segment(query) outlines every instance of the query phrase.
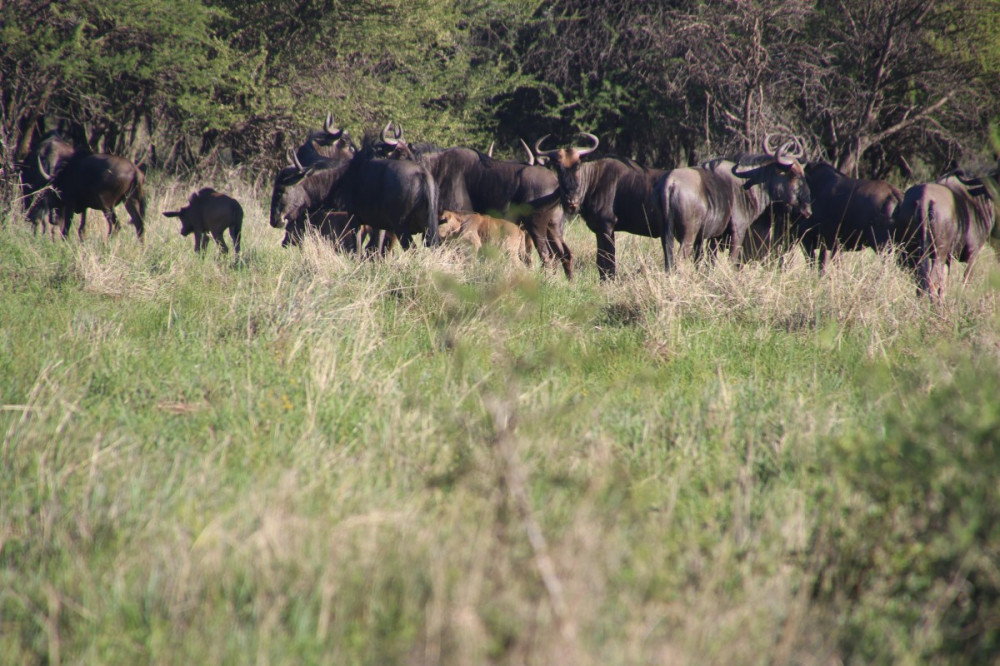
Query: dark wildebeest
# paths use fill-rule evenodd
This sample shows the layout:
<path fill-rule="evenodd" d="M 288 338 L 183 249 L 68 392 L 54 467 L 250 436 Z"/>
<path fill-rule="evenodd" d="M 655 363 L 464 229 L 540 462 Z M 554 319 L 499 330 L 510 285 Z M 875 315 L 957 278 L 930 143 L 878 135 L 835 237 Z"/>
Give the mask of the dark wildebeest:
<path fill-rule="evenodd" d="M 934 298 L 940 298 L 945 290 L 948 271 L 953 257 L 967 264 L 962 281 L 967 281 L 976 257 L 994 228 L 996 213 L 986 178 L 992 179 L 994 183 L 1000 174 L 1000 163 L 984 178 L 972 177 L 958 169 L 950 171 L 934 182 L 912 186 L 905 193 L 893 216 L 893 236 L 900 249 L 900 257 L 905 265 L 917 272 L 919 288 Z"/>
<path fill-rule="evenodd" d="M 95 209 L 103 212 L 109 226 L 109 236 L 120 228 L 114 209 L 119 203 L 124 203 L 140 241 L 144 232 L 145 200 L 143 191 L 144 175 L 131 161 L 119 156 L 92 153 L 88 150 L 76 149 L 72 155 L 59 161 L 55 169 L 50 172 L 40 160 L 36 160 L 39 171 L 53 191 L 54 203 L 62 214 L 62 236 L 68 235 L 74 213 L 82 214 L 78 235 L 83 238 L 85 230 L 87 209 Z"/>
<path fill-rule="evenodd" d="M 212 237 L 219 245 L 222 253 L 228 253 L 228 248 L 222 235 L 228 229 L 234 245 L 235 254 L 240 254 L 241 234 L 244 212 L 238 201 L 211 188 L 204 188 L 190 196 L 188 205 L 176 211 L 163 212 L 164 217 L 178 217 L 181 221 L 181 236 L 187 236 L 194 233 L 194 248 L 196 253 L 204 249 L 207 245 L 206 233 L 210 233 Z"/>
<path fill-rule="evenodd" d="M 791 231 L 800 241 L 810 262 L 816 262 L 816 251 L 820 250 L 820 269 L 840 250 L 860 250 L 868 246 L 878 252 L 891 242 L 892 215 L 903 196 L 899 189 L 886 181 L 850 178 L 831 165 L 823 162 L 813 162 L 805 166 L 805 174 L 812 201 L 812 217 L 796 216 Z"/>
<path fill-rule="evenodd" d="M 272 196 L 270 224 L 278 229 L 283 222 L 300 219 L 311 210 L 321 209 L 345 211 L 352 216 L 348 231 L 355 230 L 364 225 L 394 233 L 403 249 L 409 249 L 414 234 L 422 232 L 426 246 L 438 246 L 438 194 L 436 185 L 428 170 L 415 162 L 374 158 L 372 147 L 365 145 L 349 162 L 335 163 L 321 161 L 302 169 L 295 167 L 283 169 L 276 180 Z"/>
<path fill-rule="evenodd" d="M 535 155 L 555 167 L 563 206 L 568 213 L 579 212 L 590 230 L 595 233 L 597 242 L 597 264 L 601 280 L 614 278 L 616 273 L 615 233 L 619 231 L 655 238 L 662 237 L 662 222 L 653 186 L 667 171 L 659 169 L 650 169 L 624 158 L 608 157 L 582 163 L 581 158 L 596 150 L 600 142 L 594 134 L 580 133 L 592 141 L 592 146 L 584 148 L 573 147 L 544 151 L 540 148 L 548 135 L 538 140 L 535 145 Z M 665 265 L 672 265 L 672 243 L 663 243 Z"/>
<path fill-rule="evenodd" d="M 323 160 L 329 163 L 339 163 L 349 161 L 356 152 L 356 148 L 347 131 L 336 127 L 332 114 L 328 114 L 324 122 L 323 130 L 312 130 L 308 138 L 290 157 L 290 162 L 300 170 L 307 168 L 317 162 Z M 333 240 L 338 247 L 343 247 L 343 234 L 347 219 L 338 211 L 329 211 L 325 209 L 316 209 L 286 227 L 286 233 L 281 243 L 282 247 L 299 245 L 304 235 L 307 223 L 317 229 L 321 236 Z"/>
<path fill-rule="evenodd" d="M 522 226 L 531 237 L 543 263 L 547 265 L 558 257 L 568 278 L 572 278 L 572 254 L 563 237 L 565 218 L 558 196 L 558 181 L 549 170 L 538 165 L 496 160 L 473 149 L 459 147 L 442 149 L 420 144 L 407 144 L 398 125 L 390 136 L 391 123 L 382 132 L 382 142 L 389 148 L 389 158 L 412 159 L 428 168 L 439 188 L 439 214 L 445 210 L 470 211 L 511 220 Z"/>
<path fill-rule="evenodd" d="M 28 155 L 20 172 L 21 186 L 28 218 L 36 233 L 40 224 L 44 233 L 47 227 L 54 236 L 56 225 L 55 217 L 59 204 L 53 188 L 48 187 L 49 179 L 42 173 L 42 169 L 49 174 L 55 173 L 63 161 L 69 159 L 75 152 L 73 145 L 67 142 L 56 132 L 49 132 Z"/>
<path fill-rule="evenodd" d="M 727 239 L 730 244 L 730 258 L 735 263 L 739 263 L 744 239 L 750 225 L 772 204 L 783 204 L 808 218 L 811 214 L 811 199 L 803 168 L 798 159 L 802 154 L 800 142 L 788 142 L 774 152 L 767 137 L 764 155 L 744 155 L 734 158 L 717 158 L 697 167 L 675 169 L 666 174 L 656 186 L 664 221 L 662 225 L 664 248 L 672 244 L 673 237 L 679 241 L 681 257 L 698 259 L 704 241 L 712 239 L 716 244 Z M 795 155 L 786 152 L 793 144 L 800 149 Z"/>

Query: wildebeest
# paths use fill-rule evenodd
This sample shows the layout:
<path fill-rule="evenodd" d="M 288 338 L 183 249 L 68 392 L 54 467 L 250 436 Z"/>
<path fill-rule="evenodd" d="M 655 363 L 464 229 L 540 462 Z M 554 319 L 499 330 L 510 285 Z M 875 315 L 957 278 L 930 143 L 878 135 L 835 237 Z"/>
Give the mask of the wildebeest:
<path fill-rule="evenodd" d="M 278 229 L 283 222 L 301 219 L 307 212 L 323 209 L 345 211 L 351 215 L 350 230 L 365 225 L 394 233 L 405 250 L 411 245 L 413 235 L 422 232 L 426 246 L 438 245 L 438 189 L 428 170 L 416 162 L 374 158 L 371 146 L 365 145 L 349 162 L 333 163 L 322 160 L 307 168 L 287 167 L 281 171 L 275 181 L 270 212 L 270 224 Z"/>
<path fill-rule="evenodd" d="M 542 146 L 548 135 L 535 142 L 535 153 L 538 158 L 552 165 L 556 170 L 563 207 L 570 213 L 579 212 L 590 230 L 595 233 L 597 242 L 597 264 L 601 280 L 613 278 L 616 274 L 615 233 L 619 231 L 655 238 L 662 237 L 662 222 L 654 192 L 654 185 L 667 171 L 647 168 L 627 159 L 615 157 L 608 157 L 582 163 L 581 158 L 593 152 L 599 145 L 599 139 L 591 133 L 580 133 L 593 143 L 588 147 L 572 147 L 543 151 Z M 663 243 L 666 266 L 672 263 L 672 243 Z"/>
<path fill-rule="evenodd" d="M 510 221 L 470 212 L 460 212 L 445 210 L 442 214 L 439 226 L 439 232 L 442 242 L 454 238 L 470 244 L 476 252 L 484 245 L 495 246 L 505 251 L 513 258 L 519 259 L 527 265 L 531 266 L 531 237 L 526 231 Z"/>
<path fill-rule="evenodd" d="M 396 125 L 390 136 L 388 125 L 382 133 L 382 141 L 390 149 L 389 157 L 415 160 L 427 168 L 433 176 L 439 187 L 439 213 L 445 210 L 473 211 L 514 221 L 523 227 L 531 237 L 544 265 L 558 258 L 568 278 L 572 278 L 572 254 L 563 237 L 565 216 L 558 197 L 558 181 L 549 170 L 538 165 L 496 160 L 473 149 L 459 147 L 443 149 L 421 144 L 408 144 L 402 136 L 402 130 Z"/>
<path fill-rule="evenodd" d="M 188 205 L 176 211 L 163 212 L 164 217 L 178 217 L 181 221 L 181 236 L 194 235 L 194 248 L 196 253 L 204 249 L 207 245 L 206 233 L 210 233 L 212 237 L 219 245 L 221 253 L 228 253 L 228 248 L 222 235 L 228 229 L 233 242 L 236 255 L 240 253 L 242 227 L 244 212 L 238 201 L 211 188 L 204 188 L 190 196 Z"/>
<path fill-rule="evenodd" d="M 801 242 L 807 257 L 814 263 L 819 249 L 821 268 L 841 250 L 858 250 L 869 247 L 878 252 L 891 242 L 892 215 L 903 196 L 899 189 L 886 181 L 850 178 L 826 162 L 813 162 L 806 165 L 805 174 L 812 202 L 812 215 L 808 218 L 795 216 L 791 231 Z"/>
<path fill-rule="evenodd" d="M 82 214 L 78 235 L 83 239 L 86 223 L 86 209 L 94 209 L 102 211 L 107 221 L 110 235 L 120 227 L 114 209 L 120 203 L 124 203 L 140 241 L 144 233 L 145 199 L 143 191 L 144 173 L 126 158 L 112 155 L 92 153 L 84 149 L 76 149 L 71 155 L 60 160 L 54 170 L 49 171 L 40 159 L 35 159 L 39 172 L 52 189 L 53 203 L 62 214 L 62 236 L 68 235 L 74 213 Z"/>
<path fill-rule="evenodd" d="M 673 237 L 679 241 L 681 257 L 698 259 L 703 241 L 713 239 L 716 243 L 726 240 L 730 242 L 730 258 L 735 263 L 739 263 L 744 237 L 749 227 L 772 203 L 784 204 L 807 218 L 811 215 L 811 199 L 803 168 L 798 159 L 802 156 L 801 143 L 788 141 L 776 151 L 772 150 L 769 136 L 765 141 L 765 154 L 713 159 L 700 166 L 675 169 L 666 174 L 656 186 L 664 222 L 662 226 L 665 252 Z M 793 145 L 799 149 L 794 155 L 786 151 Z"/>
<path fill-rule="evenodd" d="M 56 226 L 55 216 L 59 205 L 55 191 L 48 186 L 50 180 L 42 173 L 42 169 L 49 174 L 55 173 L 63 161 L 69 159 L 75 152 L 73 145 L 67 142 L 56 132 L 49 132 L 28 155 L 20 172 L 21 191 L 24 198 L 28 219 L 32 224 L 36 233 L 40 225 L 44 234 L 47 227 L 54 235 Z"/>
<path fill-rule="evenodd" d="M 336 127 L 332 114 L 328 114 L 324 122 L 323 129 L 311 131 L 308 138 L 296 151 L 296 158 L 303 166 L 309 166 L 320 160 L 343 161 L 349 160 L 356 153 L 356 148 L 346 130 Z"/>
<path fill-rule="evenodd" d="M 893 236 L 900 249 L 900 256 L 905 265 L 916 271 L 920 289 L 935 298 L 941 297 L 945 291 L 948 271 L 953 257 L 967 264 L 963 280 L 967 280 L 979 252 L 994 228 L 997 215 L 985 178 L 996 180 L 1000 174 L 1000 163 L 988 175 L 983 178 L 972 177 L 958 169 L 951 170 L 934 182 L 912 186 L 905 193 L 893 216 Z"/>

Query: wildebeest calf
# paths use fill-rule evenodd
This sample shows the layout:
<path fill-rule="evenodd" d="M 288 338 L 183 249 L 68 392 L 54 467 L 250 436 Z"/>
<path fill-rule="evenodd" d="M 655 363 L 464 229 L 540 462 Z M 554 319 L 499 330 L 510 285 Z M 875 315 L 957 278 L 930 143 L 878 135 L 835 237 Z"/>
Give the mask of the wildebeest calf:
<path fill-rule="evenodd" d="M 509 221 L 469 212 L 457 212 L 445 210 L 440 218 L 439 233 L 442 241 L 453 238 L 459 239 L 470 244 L 477 252 L 485 243 L 505 250 L 512 258 L 518 258 L 527 265 L 531 265 L 531 251 L 533 243 L 530 235 L 517 225 Z"/>
<path fill-rule="evenodd" d="M 219 245 L 222 253 L 228 253 L 228 248 L 223 237 L 224 231 L 228 229 L 234 244 L 236 254 L 240 253 L 241 234 L 244 211 L 236 200 L 211 188 L 205 188 L 191 195 L 188 205 L 177 211 L 163 212 L 164 217 L 179 217 L 181 221 L 181 236 L 195 235 L 195 252 L 203 250 L 207 244 L 206 233 L 210 233 L 212 237 Z"/>

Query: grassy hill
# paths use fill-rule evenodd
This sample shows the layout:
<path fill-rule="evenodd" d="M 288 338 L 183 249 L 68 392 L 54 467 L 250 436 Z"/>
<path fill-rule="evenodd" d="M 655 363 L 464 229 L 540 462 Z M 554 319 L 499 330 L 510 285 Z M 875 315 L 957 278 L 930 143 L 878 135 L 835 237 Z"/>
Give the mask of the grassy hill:
<path fill-rule="evenodd" d="M 944 304 L 923 300 L 890 258 L 858 252 L 818 276 L 797 253 L 735 271 L 726 263 L 663 274 L 658 241 L 620 237 L 620 281 L 598 284 L 593 235 L 576 219 L 566 231 L 579 268 L 573 283 L 558 270 L 513 266 L 501 256 L 470 257 L 458 247 L 397 253 L 383 263 L 359 262 L 311 240 L 301 251 L 280 249 L 281 232 L 267 226 L 266 193 L 235 182 L 209 183 L 238 197 L 247 211 L 243 261 L 195 255 L 176 222 L 158 215 L 186 199 L 194 184 L 154 181 L 146 242 L 140 246 L 128 227 L 110 241 L 93 212 L 86 242 L 51 242 L 6 216 L 0 229 L 0 663 L 559 664 L 969 663 L 994 659 L 1000 649 L 1000 332 L 997 260 L 987 251 L 967 288 L 954 278 Z"/>

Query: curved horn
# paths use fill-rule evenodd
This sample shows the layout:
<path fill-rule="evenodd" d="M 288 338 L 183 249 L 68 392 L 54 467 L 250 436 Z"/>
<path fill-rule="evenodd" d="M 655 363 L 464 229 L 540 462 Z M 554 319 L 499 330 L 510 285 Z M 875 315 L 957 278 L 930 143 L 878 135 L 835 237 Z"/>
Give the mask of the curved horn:
<path fill-rule="evenodd" d="M 332 112 L 327 114 L 324 124 L 324 132 L 335 139 L 339 139 L 343 134 L 344 130 L 336 127 L 334 121 Z"/>
<path fill-rule="evenodd" d="M 306 170 L 304 166 L 301 163 L 296 153 L 290 151 L 293 164 L 299 172 L 305 172 Z"/>
<path fill-rule="evenodd" d="M 390 120 L 381 133 L 381 140 L 386 144 L 393 147 L 397 146 L 399 142 L 399 137 L 401 134 L 401 130 L 395 138 L 389 138 L 389 132 L 391 128 L 392 130 L 394 125 L 392 120 Z"/>
<path fill-rule="evenodd" d="M 534 147 L 534 151 L 536 155 L 541 154 L 545 154 L 547 151 L 542 151 L 541 146 L 542 143 L 552 135 L 546 134 L 535 143 Z"/>
<path fill-rule="evenodd" d="M 766 133 L 764 139 L 763 146 L 765 154 L 774 156 L 776 153 L 775 149 L 772 147 L 771 143 L 774 137 L 774 135 L 770 133 Z"/>
<path fill-rule="evenodd" d="M 595 151 L 599 145 L 599 139 L 593 134 L 585 132 L 580 132 L 579 135 L 590 139 L 594 144 L 588 148 L 575 148 L 578 156 L 581 157 L 591 153 Z"/>
<path fill-rule="evenodd" d="M 535 165 L 535 158 L 533 153 L 530 148 L 527 144 L 523 139 L 519 139 L 519 140 L 525 151 L 527 155 L 527 165 L 531 166 Z"/>
<path fill-rule="evenodd" d="M 541 144 L 552 135 L 547 134 L 537 141 L 534 147 L 534 153 L 540 162 L 542 158 L 555 161 L 557 159 L 558 149 L 546 151 L 541 151 Z"/>
<path fill-rule="evenodd" d="M 46 171 L 42 163 L 40 154 L 36 156 L 37 165 L 40 173 L 47 182 L 52 182 L 52 175 Z"/>
<path fill-rule="evenodd" d="M 490 145 L 486 154 L 487 154 L 488 157 L 493 158 L 493 152 L 495 144 L 494 140 Z"/>

